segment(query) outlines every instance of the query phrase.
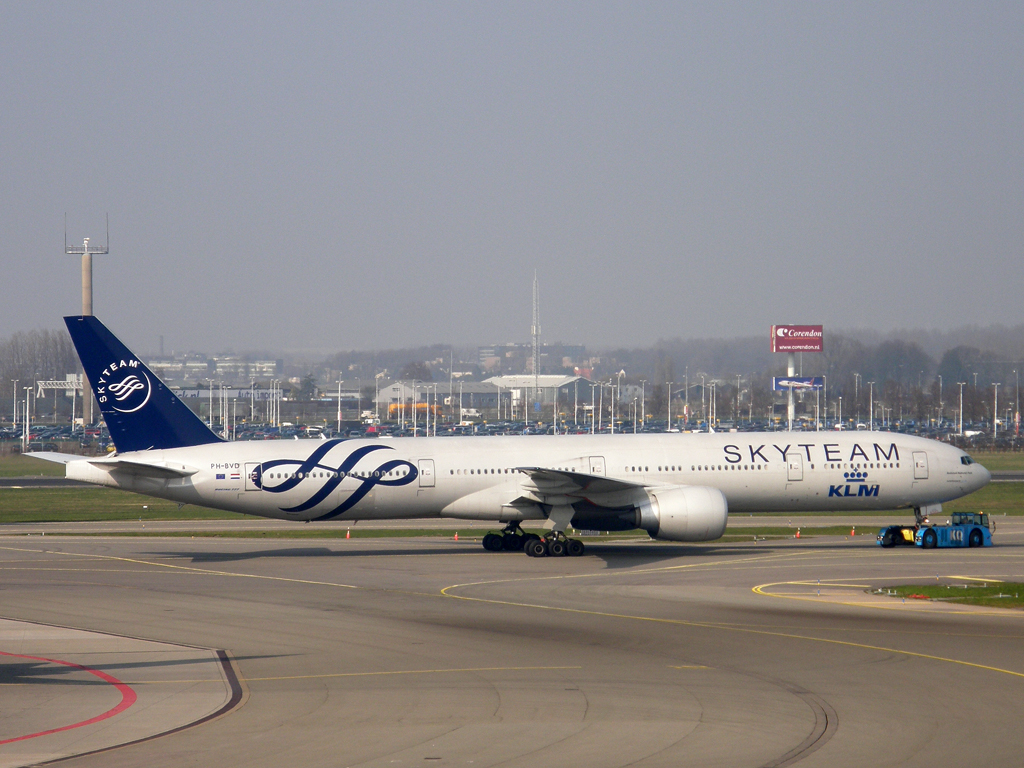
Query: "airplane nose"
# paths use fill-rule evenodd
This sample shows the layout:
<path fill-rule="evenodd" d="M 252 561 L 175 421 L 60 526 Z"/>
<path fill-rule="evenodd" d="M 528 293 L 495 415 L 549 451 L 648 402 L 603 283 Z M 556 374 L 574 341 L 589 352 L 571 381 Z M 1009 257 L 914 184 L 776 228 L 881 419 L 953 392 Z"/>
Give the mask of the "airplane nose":
<path fill-rule="evenodd" d="M 976 465 L 977 470 L 977 488 L 981 488 L 987 485 L 991 480 L 992 476 L 990 471 L 981 464 Z"/>

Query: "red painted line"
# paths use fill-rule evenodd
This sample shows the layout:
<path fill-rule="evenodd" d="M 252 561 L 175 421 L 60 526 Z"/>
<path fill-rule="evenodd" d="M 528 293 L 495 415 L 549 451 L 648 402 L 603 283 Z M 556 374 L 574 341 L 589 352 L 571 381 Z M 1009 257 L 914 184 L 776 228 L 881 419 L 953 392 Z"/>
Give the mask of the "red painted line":
<path fill-rule="evenodd" d="M 98 716 L 79 722 L 31 734 L 0 740 L 0 745 L 11 743 L 74 729 L 96 723 L 114 716 L 126 710 L 136 702 L 138 696 L 131 687 L 123 682 L 104 672 L 66 661 L 11 653 L 0 651 L 0 656 L 20 658 L 61 665 L 77 669 L 93 675 L 116 688 L 121 694 L 122 698 L 119 704 Z"/>

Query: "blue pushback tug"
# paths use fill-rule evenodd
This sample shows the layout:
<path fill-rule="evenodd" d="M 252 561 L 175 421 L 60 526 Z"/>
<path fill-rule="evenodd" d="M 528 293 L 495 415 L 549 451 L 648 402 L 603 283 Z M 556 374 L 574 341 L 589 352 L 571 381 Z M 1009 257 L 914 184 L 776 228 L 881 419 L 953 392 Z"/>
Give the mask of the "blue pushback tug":
<path fill-rule="evenodd" d="M 924 526 L 918 529 L 914 538 L 915 545 L 925 548 L 946 547 L 969 547 L 992 546 L 989 516 L 985 513 L 962 513 L 952 513 L 949 524 Z"/>
<path fill-rule="evenodd" d="M 925 524 L 920 526 L 891 526 L 881 529 L 877 537 L 877 543 L 883 547 L 912 544 L 927 549 L 939 547 L 971 547 L 992 546 L 992 534 L 989 517 L 987 513 L 976 513 L 960 512 L 951 514 L 949 523 L 942 525 Z"/>

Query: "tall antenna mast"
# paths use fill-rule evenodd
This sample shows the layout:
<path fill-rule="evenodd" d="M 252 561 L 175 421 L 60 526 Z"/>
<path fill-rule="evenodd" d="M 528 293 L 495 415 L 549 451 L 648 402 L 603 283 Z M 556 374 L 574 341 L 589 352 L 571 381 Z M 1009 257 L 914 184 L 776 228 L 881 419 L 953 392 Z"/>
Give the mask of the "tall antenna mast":
<path fill-rule="evenodd" d="M 539 303 L 539 286 L 536 269 L 535 269 L 533 284 L 533 304 L 532 325 L 531 329 L 532 339 L 533 369 L 535 380 L 535 397 L 539 397 L 539 378 L 540 356 L 540 346 L 539 342 L 541 330 L 540 324 Z"/>
<path fill-rule="evenodd" d="M 109 254 L 109 214 L 106 220 L 106 243 L 102 247 L 90 245 L 90 238 L 84 238 L 82 246 L 69 246 L 67 242 L 67 228 L 66 223 L 67 217 L 65 213 L 65 254 L 70 255 L 82 255 L 82 314 L 88 316 L 93 315 L 92 264 L 92 255 L 97 254 Z"/>
<path fill-rule="evenodd" d="M 82 314 L 90 317 L 93 313 L 93 284 L 92 255 L 109 254 L 109 213 L 106 217 L 106 242 L 102 247 L 90 245 L 90 238 L 84 238 L 82 246 L 69 246 L 67 240 L 67 214 L 65 214 L 65 254 L 70 255 L 81 255 L 82 279 Z M 88 425 L 92 423 L 93 417 L 93 401 L 89 384 L 83 372 L 83 424 Z"/>

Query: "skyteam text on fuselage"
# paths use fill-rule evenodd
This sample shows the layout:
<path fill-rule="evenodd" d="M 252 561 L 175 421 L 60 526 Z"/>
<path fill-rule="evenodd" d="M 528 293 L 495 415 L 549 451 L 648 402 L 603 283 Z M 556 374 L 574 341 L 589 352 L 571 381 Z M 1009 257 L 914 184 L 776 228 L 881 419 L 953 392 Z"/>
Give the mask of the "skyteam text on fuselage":
<path fill-rule="evenodd" d="M 566 529 L 626 530 L 640 528 L 660 539 L 686 542 L 715 540 L 723 535 L 729 511 L 850 511 L 907 508 L 919 515 L 936 513 L 942 503 L 968 494 L 988 484 L 991 474 L 958 448 L 928 439 L 887 432 L 729 433 L 314 440 L 226 442 L 211 432 L 142 362 L 91 315 L 64 318 L 117 450 L 114 455 L 97 459 L 58 454 L 34 454 L 66 463 L 67 477 L 185 503 L 283 520 L 342 521 L 444 517 L 505 524 L 504 532 L 484 540 L 488 549 L 525 549 L 531 555 L 582 553 L 582 544 L 563 536 Z M 524 534 L 520 524 L 532 521 L 550 529 L 544 537 Z"/>

